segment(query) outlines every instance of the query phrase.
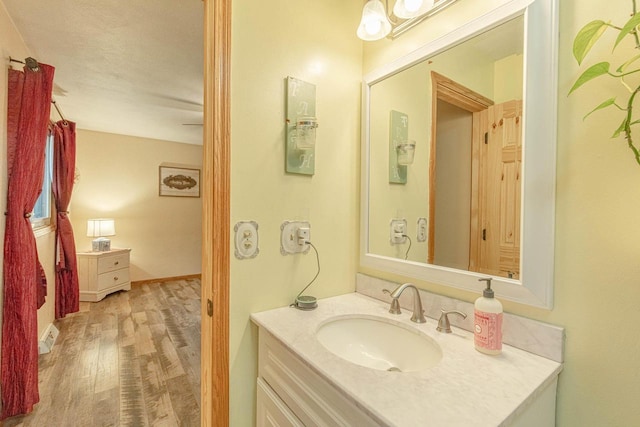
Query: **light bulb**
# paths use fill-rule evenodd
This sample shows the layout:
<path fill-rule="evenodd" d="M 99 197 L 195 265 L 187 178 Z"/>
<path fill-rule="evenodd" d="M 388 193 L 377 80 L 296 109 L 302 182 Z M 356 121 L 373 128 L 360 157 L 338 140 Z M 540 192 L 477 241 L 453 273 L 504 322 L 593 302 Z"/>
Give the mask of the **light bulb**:
<path fill-rule="evenodd" d="M 373 35 L 379 32 L 380 30 L 382 25 L 380 21 L 376 20 L 369 20 L 364 24 L 365 28 L 365 30 L 369 35 Z"/>
<path fill-rule="evenodd" d="M 422 4 L 422 0 L 405 0 L 404 2 L 406 10 L 409 12 L 415 12 L 419 9 Z"/>
<path fill-rule="evenodd" d="M 397 17 L 403 19 L 410 19 L 414 17 L 419 16 L 425 13 L 431 9 L 434 4 L 434 0 L 397 0 L 394 6 L 393 10 L 393 14 Z"/>
<path fill-rule="evenodd" d="M 360 39 L 370 41 L 382 39 L 388 35 L 391 30 L 391 25 L 387 17 L 384 6 L 380 0 L 369 0 L 365 5 L 363 9 L 362 18 L 357 31 L 357 34 Z"/>

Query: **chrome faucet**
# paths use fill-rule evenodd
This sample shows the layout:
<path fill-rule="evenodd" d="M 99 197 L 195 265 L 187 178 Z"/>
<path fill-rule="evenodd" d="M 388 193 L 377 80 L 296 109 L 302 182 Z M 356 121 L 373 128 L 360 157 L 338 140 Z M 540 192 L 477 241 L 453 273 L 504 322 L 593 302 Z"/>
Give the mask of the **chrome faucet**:
<path fill-rule="evenodd" d="M 392 310 L 394 307 L 398 307 L 397 301 L 405 289 L 410 288 L 413 290 L 414 297 L 413 304 L 413 312 L 412 316 L 410 320 L 417 323 L 425 323 L 426 321 L 424 315 L 420 296 L 419 291 L 413 284 L 409 283 L 405 283 L 397 288 L 389 294 L 392 299 Z M 391 313 L 399 314 L 399 309 L 397 313 L 390 310 Z"/>

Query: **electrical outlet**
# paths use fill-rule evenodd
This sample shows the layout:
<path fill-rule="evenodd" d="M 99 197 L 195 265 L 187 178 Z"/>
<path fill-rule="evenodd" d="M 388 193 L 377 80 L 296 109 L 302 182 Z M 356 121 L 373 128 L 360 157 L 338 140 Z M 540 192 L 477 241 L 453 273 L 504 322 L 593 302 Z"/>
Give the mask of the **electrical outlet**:
<path fill-rule="evenodd" d="M 310 239 L 310 228 L 308 227 L 301 227 L 297 229 L 298 245 L 303 247 L 304 248 L 309 244 L 307 243 Z"/>
<path fill-rule="evenodd" d="M 301 253 L 308 253 L 310 246 L 304 242 L 309 241 L 310 233 L 310 224 L 306 221 L 284 221 L 281 226 L 281 254 L 283 255 Z"/>
<path fill-rule="evenodd" d="M 248 259 L 256 257 L 259 253 L 258 242 L 258 224 L 254 221 L 240 221 L 234 226 L 235 236 L 235 256 L 239 259 Z"/>
<path fill-rule="evenodd" d="M 407 231 L 407 223 L 405 219 L 392 219 L 390 223 L 390 243 L 393 245 L 399 244 L 403 244 L 407 241 L 405 236 Z"/>
<path fill-rule="evenodd" d="M 427 239 L 427 232 L 428 234 L 427 225 L 427 219 L 423 217 L 417 219 L 417 242 L 425 242 Z"/>

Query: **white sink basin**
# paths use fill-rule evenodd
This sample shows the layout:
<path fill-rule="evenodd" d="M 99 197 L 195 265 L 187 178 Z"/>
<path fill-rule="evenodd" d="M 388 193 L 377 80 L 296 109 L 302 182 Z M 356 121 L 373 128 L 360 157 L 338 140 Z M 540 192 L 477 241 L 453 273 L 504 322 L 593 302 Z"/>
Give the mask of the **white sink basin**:
<path fill-rule="evenodd" d="M 346 360 L 362 366 L 378 370 L 407 372 L 420 371 L 434 366 L 442 359 L 442 352 L 440 346 L 431 338 L 400 323 L 395 323 L 383 318 L 346 316 L 331 319 L 321 325 L 317 332 L 317 338 L 329 351 Z"/>

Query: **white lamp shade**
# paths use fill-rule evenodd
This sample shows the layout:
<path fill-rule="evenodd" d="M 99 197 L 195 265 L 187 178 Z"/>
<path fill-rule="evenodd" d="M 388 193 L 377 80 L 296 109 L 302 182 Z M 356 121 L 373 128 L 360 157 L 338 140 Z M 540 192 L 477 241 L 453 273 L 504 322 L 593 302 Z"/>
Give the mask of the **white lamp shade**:
<path fill-rule="evenodd" d="M 387 36 L 391 30 L 391 25 L 386 14 L 384 6 L 380 0 L 370 0 L 364 5 L 361 21 L 357 30 L 357 36 L 361 39 L 367 41 L 372 41 L 381 39 Z"/>
<path fill-rule="evenodd" d="M 397 17 L 403 19 L 408 19 L 422 15 L 434 7 L 434 0 L 397 0 L 394 6 L 393 10 L 393 14 Z"/>
<path fill-rule="evenodd" d="M 87 222 L 87 237 L 98 237 L 111 236 L 115 235 L 115 223 L 114 219 L 102 218 L 100 219 L 89 219 Z"/>

